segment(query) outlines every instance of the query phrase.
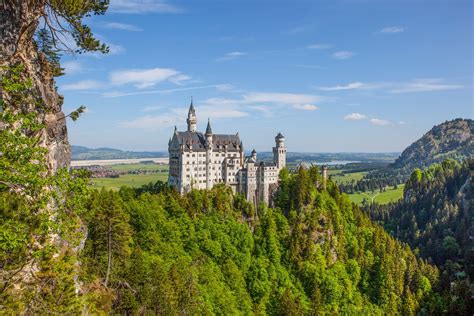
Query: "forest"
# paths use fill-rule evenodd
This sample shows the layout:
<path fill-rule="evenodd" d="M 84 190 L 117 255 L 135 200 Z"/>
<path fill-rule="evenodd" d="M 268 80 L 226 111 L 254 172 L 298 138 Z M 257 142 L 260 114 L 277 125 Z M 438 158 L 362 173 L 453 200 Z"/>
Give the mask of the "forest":
<path fill-rule="evenodd" d="M 419 255 L 440 268 L 441 274 L 439 287 L 445 300 L 445 304 L 450 314 L 463 314 L 474 308 L 470 295 L 470 281 L 474 276 L 474 259 L 471 244 L 471 233 L 470 229 L 472 217 L 472 192 L 470 174 L 471 167 L 467 160 L 462 163 L 452 160 L 446 160 L 441 163 L 432 164 L 429 168 L 422 170 L 417 169 L 412 173 L 405 186 L 403 200 L 387 205 L 372 204 L 365 206 L 372 219 L 383 225 L 385 229 L 400 240 L 408 243 Z"/>

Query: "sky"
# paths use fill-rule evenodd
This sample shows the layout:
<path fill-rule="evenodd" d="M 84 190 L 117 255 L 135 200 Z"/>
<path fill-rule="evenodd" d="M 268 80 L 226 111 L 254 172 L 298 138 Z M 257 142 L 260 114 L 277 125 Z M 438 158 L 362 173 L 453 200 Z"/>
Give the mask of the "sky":
<path fill-rule="evenodd" d="M 473 117 L 473 1 L 363 0 L 289 1 L 262 1 L 238 0 L 216 1 L 112 0 L 106 15 L 90 17 L 86 21 L 98 38 L 110 46 L 109 54 L 94 53 L 63 55 L 62 62 L 66 75 L 57 78 L 59 92 L 65 96 L 64 110 L 66 114 L 81 105 L 88 107 L 86 113 L 76 122 L 68 122 L 70 144 L 94 148 L 109 147 L 130 150 L 165 151 L 175 125 L 185 131 L 187 111 L 192 97 L 198 120 L 198 130 L 204 131 L 209 118 L 214 133 L 233 134 L 238 132 L 247 150 L 270 151 L 278 131 L 285 135 L 288 150 L 302 152 L 400 152 L 435 125 L 451 119 Z"/>

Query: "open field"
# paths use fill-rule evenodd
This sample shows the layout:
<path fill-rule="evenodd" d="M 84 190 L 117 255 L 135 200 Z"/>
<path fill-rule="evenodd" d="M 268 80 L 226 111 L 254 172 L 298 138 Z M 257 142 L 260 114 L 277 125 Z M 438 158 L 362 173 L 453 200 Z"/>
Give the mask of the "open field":
<path fill-rule="evenodd" d="M 123 164 L 111 165 L 107 167 L 120 172 L 129 172 L 126 174 L 122 174 L 117 178 L 94 178 L 91 182 L 91 186 L 99 189 L 103 187 L 114 190 L 118 190 L 121 186 L 138 187 L 151 182 L 162 181 L 167 181 L 169 165 L 148 163 L 127 163 Z M 145 172 L 149 172 L 151 171 L 155 171 L 155 173 L 142 173 Z"/>
<path fill-rule="evenodd" d="M 332 169 L 328 170 L 328 172 L 331 177 L 336 183 L 341 184 L 346 184 L 352 182 L 352 180 L 357 181 L 362 179 L 367 173 L 368 172 L 362 172 L 344 173 L 343 174 L 341 170 L 335 169 L 333 170 Z"/>
<path fill-rule="evenodd" d="M 140 187 L 151 182 L 155 182 L 159 180 L 163 181 L 167 181 L 168 175 L 167 173 L 159 173 L 155 174 L 130 174 L 122 175 L 118 178 L 100 178 L 92 179 L 91 183 L 91 187 L 99 189 L 103 187 L 107 189 L 118 190 L 123 186 L 136 187 Z"/>
<path fill-rule="evenodd" d="M 361 204 L 364 198 L 371 202 L 375 202 L 381 204 L 387 204 L 391 202 L 394 202 L 398 200 L 403 197 L 404 184 L 399 184 L 396 190 L 392 188 L 394 187 L 387 188 L 385 192 L 373 191 L 362 192 L 362 193 L 349 194 L 349 197 L 352 202 L 359 204 Z"/>

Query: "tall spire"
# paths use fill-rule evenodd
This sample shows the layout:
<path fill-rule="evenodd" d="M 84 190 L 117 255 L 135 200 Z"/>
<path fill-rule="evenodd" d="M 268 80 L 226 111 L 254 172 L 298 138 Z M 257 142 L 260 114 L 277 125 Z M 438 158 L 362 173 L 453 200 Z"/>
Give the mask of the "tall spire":
<path fill-rule="evenodd" d="M 189 132 L 196 132 L 197 119 L 194 106 L 193 104 L 193 100 L 191 97 L 191 101 L 188 113 L 187 123 Z"/>
<path fill-rule="evenodd" d="M 212 131 L 210 123 L 210 119 L 208 117 L 208 123 L 206 129 L 206 135 L 212 135 Z"/>
<path fill-rule="evenodd" d="M 190 107 L 189 108 L 188 115 L 193 114 L 191 115 L 195 115 L 195 109 L 193 103 L 193 98 L 191 97 Z"/>

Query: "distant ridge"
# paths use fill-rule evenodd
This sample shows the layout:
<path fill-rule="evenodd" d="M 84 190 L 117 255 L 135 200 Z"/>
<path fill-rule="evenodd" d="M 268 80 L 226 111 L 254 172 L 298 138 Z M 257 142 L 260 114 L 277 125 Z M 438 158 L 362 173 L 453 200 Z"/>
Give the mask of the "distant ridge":
<path fill-rule="evenodd" d="M 474 121 L 471 119 L 463 119 L 459 118 L 454 120 L 445 122 L 434 127 L 420 138 L 404 150 L 391 166 L 394 169 L 403 169 L 410 172 L 415 168 L 424 168 L 434 163 L 450 158 L 460 161 L 473 156 L 474 154 L 474 142 L 473 138 L 474 130 Z"/>
<path fill-rule="evenodd" d="M 160 151 L 154 152 L 145 152 L 124 151 L 119 149 L 109 148 L 97 148 L 93 149 L 81 146 L 75 146 L 71 146 L 72 154 L 72 160 L 97 160 L 120 159 L 129 159 L 152 158 L 167 157 L 169 153 Z"/>

